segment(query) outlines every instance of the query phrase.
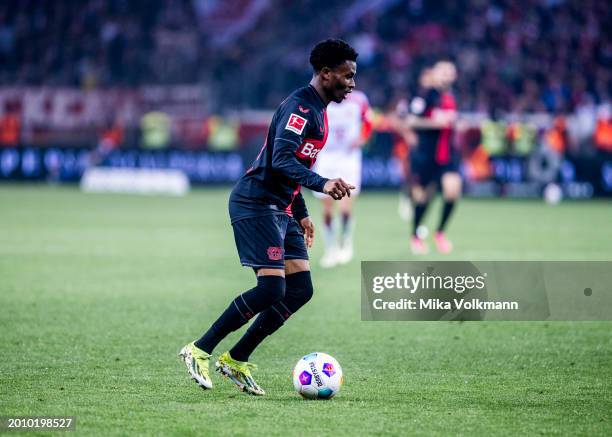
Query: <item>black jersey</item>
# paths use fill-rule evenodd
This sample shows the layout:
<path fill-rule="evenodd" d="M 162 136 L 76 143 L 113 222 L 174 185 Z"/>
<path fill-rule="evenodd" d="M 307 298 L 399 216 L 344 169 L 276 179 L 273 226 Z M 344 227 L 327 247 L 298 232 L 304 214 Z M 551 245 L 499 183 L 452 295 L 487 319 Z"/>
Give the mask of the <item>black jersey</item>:
<path fill-rule="evenodd" d="M 283 101 L 274 114 L 263 146 L 252 165 L 238 181 L 230 196 L 230 214 L 232 222 L 246 218 L 272 214 L 289 214 L 299 220 L 308 215 L 300 190 L 302 186 L 321 193 L 327 180 L 310 170 L 327 139 L 328 129 L 326 106 L 314 87 L 309 85 L 295 91 Z"/>
<path fill-rule="evenodd" d="M 452 147 L 453 129 L 449 127 L 441 129 L 419 128 L 415 129 L 418 139 L 417 149 L 418 153 L 431 157 L 439 164 L 446 164 L 450 162 L 453 152 Z M 456 105 L 455 100 L 452 94 L 448 92 L 441 93 L 434 89 L 430 89 L 422 95 L 413 98 L 410 104 L 410 112 L 418 117 L 430 118 L 435 110 L 456 110 Z"/>

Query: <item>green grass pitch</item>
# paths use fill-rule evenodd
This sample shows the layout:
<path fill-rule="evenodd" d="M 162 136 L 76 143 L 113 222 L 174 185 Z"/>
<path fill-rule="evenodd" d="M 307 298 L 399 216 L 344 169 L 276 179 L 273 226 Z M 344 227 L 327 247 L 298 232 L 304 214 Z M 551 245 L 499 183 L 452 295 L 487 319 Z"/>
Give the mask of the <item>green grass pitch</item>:
<path fill-rule="evenodd" d="M 203 392 L 191 381 L 176 354 L 182 345 L 199 336 L 237 293 L 253 286 L 253 272 L 239 266 L 227 213 L 227 189 L 197 190 L 183 198 L 82 194 L 75 188 L 1 185 L 0 196 L 0 415 L 76 415 L 78 433 L 88 435 L 370 435 L 375 434 L 416 435 L 612 435 L 612 322 L 467 323 L 437 322 L 361 322 L 359 262 L 328 271 L 316 266 L 322 252 L 321 234 L 312 251 L 315 297 L 275 335 L 264 342 L 251 358 L 261 368 L 255 375 L 269 395 L 258 399 L 244 395 L 214 373 L 215 390 Z M 427 260 L 612 260 L 612 216 L 609 202 L 567 202 L 551 208 L 538 201 L 463 200 L 448 229 L 457 249 L 451 256 L 430 255 Z M 408 260 L 408 226 L 396 216 L 397 194 L 367 192 L 357 202 L 356 258 L 364 260 Z M 346 384 L 338 396 L 330 401 L 303 401 L 292 389 L 291 372 L 296 360 L 310 351 L 324 351 L 336 357 L 343 366 Z M 240 335 L 236 332 L 218 346 L 217 354 L 227 350 Z M 306 201 L 319 224 L 319 207 L 310 195 Z M 438 208 L 434 205 L 428 217 L 430 227 L 437 220 Z"/>

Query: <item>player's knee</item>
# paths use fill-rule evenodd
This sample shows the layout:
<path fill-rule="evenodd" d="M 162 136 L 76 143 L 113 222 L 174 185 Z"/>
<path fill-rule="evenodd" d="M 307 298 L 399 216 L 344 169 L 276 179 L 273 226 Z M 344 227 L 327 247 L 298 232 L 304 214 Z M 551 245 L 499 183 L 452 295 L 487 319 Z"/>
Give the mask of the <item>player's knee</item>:
<path fill-rule="evenodd" d="M 302 295 L 301 293 L 302 299 L 302 304 L 304 304 L 311 300 L 312 297 L 314 292 L 311 280 L 310 279 L 310 275 L 308 275 L 308 281 L 304 286 L 302 289 Z"/>
<path fill-rule="evenodd" d="M 459 174 L 453 172 L 445 174 L 442 179 L 442 189 L 444 198 L 451 200 L 455 200 L 459 198 L 461 194 L 462 188 L 462 182 L 461 178 Z"/>
<path fill-rule="evenodd" d="M 300 307 L 309 301 L 313 295 L 313 288 L 310 271 L 303 271 L 286 276 L 286 282 L 287 290 L 290 290 L 292 299 L 295 300 L 295 305 Z"/>
<path fill-rule="evenodd" d="M 443 190 L 443 196 L 445 200 L 450 201 L 455 201 L 459 199 L 461 195 L 461 184 L 459 183 L 458 185 L 454 185 L 450 186 L 445 190 Z"/>
<path fill-rule="evenodd" d="M 285 295 L 286 287 L 286 283 L 285 279 L 281 276 L 266 275 L 264 276 L 260 276 L 257 278 L 258 282 L 258 288 L 270 303 L 276 302 L 282 299 Z"/>
<path fill-rule="evenodd" d="M 442 197 L 445 199 L 443 200 L 453 202 L 459 200 L 460 196 L 460 192 L 450 192 Z"/>
<path fill-rule="evenodd" d="M 418 203 L 425 203 L 427 200 L 427 194 L 425 190 L 423 188 L 419 187 L 415 187 L 411 190 L 412 198 L 413 202 Z"/>
<path fill-rule="evenodd" d="M 459 182 L 459 184 L 455 184 L 453 183 L 444 188 L 442 194 L 444 199 L 448 201 L 454 201 L 459 199 L 461 195 L 461 186 Z"/>

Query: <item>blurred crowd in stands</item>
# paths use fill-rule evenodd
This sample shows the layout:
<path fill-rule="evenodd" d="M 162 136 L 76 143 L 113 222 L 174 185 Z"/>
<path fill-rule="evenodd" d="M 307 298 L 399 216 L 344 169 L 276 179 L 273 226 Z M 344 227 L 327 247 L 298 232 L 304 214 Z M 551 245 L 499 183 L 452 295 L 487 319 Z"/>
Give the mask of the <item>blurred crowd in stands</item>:
<path fill-rule="evenodd" d="M 606 122 L 599 135 L 612 142 L 609 101 L 612 90 L 612 4 L 607 0 L 299 0 L 288 2 L 281 0 L 5 0 L 0 3 L 0 89 L 12 87 L 78 88 L 82 90 L 137 89 L 146 85 L 196 84 L 202 88 L 207 115 L 222 114 L 228 110 L 275 107 L 287 93 L 309 80 L 308 53 L 315 42 L 331 35 L 346 39 L 359 51 L 357 85 L 369 95 L 372 105 L 385 110 L 414 93 L 421 69 L 442 58 L 454 60 L 460 72 L 455 91 L 460 111 L 485 114 L 494 121 L 509 114 L 544 113 L 554 116 L 571 113 L 592 139 L 598 122 Z M 0 110 L 10 141 L 18 121 L 8 104 Z M 559 130 L 565 119 L 557 119 L 555 127 Z"/>
<path fill-rule="evenodd" d="M 139 85 L 149 83 L 169 84 L 201 82 L 217 89 L 217 104 L 235 107 L 272 107 L 290 90 L 308 78 L 307 57 L 312 43 L 331 35 L 343 37 L 355 45 L 360 53 L 358 82 L 376 106 L 384 106 L 414 86 L 421 67 L 444 56 L 456 60 L 460 73 L 456 93 L 461 109 L 470 111 L 569 112 L 581 105 L 609 100 L 612 84 L 612 4 L 606 0 L 389 0 L 367 1 L 299 0 L 288 2 L 281 0 L 4 0 L 0 6 L 0 84 L 96 87 Z"/>

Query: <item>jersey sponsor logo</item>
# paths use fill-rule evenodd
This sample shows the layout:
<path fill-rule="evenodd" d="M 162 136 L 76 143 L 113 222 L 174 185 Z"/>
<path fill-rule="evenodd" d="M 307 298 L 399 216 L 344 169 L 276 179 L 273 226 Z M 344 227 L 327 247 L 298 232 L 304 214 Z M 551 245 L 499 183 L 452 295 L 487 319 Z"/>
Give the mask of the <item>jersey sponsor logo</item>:
<path fill-rule="evenodd" d="M 297 133 L 295 134 L 301 135 L 308 120 L 292 112 L 290 116 L 285 129 Z"/>
<path fill-rule="evenodd" d="M 310 112 L 310 109 L 302 107 L 301 105 L 298 105 L 299 110 L 304 113 L 306 113 Z"/>
<path fill-rule="evenodd" d="M 277 261 L 282 259 L 283 255 L 283 249 L 280 247 L 268 247 L 267 252 L 268 258 L 273 261 Z"/>
<path fill-rule="evenodd" d="M 319 148 L 314 144 L 310 142 L 304 142 L 297 151 L 296 155 L 301 158 L 316 159 L 316 158 L 322 147 L 322 144 Z"/>

